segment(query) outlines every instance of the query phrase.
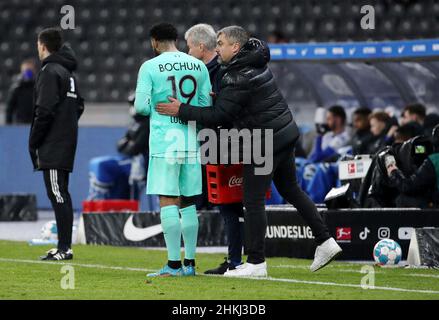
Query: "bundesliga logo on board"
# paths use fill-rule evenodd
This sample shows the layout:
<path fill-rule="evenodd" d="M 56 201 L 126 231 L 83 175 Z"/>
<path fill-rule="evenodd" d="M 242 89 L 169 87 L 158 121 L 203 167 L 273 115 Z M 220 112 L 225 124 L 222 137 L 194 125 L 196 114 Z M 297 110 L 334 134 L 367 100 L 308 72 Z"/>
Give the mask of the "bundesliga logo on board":
<path fill-rule="evenodd" d="M 336 228 L 336 240 L 340 242 L 347 242 L 351 241 L 351 228 L 349 227 L 340 227 Z"/>

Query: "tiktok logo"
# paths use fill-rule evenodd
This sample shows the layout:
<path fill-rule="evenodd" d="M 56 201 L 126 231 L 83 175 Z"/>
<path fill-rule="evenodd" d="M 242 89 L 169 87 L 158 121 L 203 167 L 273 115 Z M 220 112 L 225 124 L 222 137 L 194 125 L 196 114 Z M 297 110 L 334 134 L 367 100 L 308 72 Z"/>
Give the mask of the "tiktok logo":
<path fill-rule="evenodd" d="M 359 236 L 360 240 L 364 240 L 363 241 L 367 239 L 368 237 L 368 233 L 369 235 L 370 231 L 366 226 L 362 232 L 360 232 Z"/>

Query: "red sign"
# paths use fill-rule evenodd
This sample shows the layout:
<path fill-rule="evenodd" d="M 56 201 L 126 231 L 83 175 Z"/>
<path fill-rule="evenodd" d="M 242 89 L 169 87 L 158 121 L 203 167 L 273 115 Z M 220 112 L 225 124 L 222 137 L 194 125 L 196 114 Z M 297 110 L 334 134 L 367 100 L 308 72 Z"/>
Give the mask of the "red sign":
<path fill-rule="evenodd" d="M 349 227 L 337 227 L 336 230 L 336 240 L 351 240 L 351 228 Z"/>
<path fill-rule="evenodd" d="M 356 171 L 356 164 L 354 163 L 350 163 L 348 166 L 348 173 L 350 174 L 354 174 Z"/>

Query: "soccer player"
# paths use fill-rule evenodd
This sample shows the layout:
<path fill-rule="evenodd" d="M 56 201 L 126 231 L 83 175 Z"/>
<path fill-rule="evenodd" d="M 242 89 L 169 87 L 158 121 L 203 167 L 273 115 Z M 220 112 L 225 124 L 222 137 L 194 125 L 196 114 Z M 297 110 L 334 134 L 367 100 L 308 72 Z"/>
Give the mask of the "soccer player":
<path fill-rule="evenodd" d="M 159 194 L 161 211 L 160 216 L 168 254 L 168 262 L 160 271 L 147 276 L 172 276 L 195 275 L 195 254 L 198 230 L 198 219 L 193 197 L 202 193 L 202 182 L 201 165 L 199 159 L 199 148 L 197 140 L 195 126 L 191 126 L 175 117 L 164 116 L 157 113 L 153 107 L 159 102 L 166 102 L 169 97 L 177 97 L 188 102 L 197 102 L 199 106 L 209 106 L 211 102 L 210 94 L 211 88 L 208 71 L 203 62 L 191 56 L 179 51 L 176 47 L 177 31 L 173 25 L 166 23 L 162 23 L 151 27 L 150 34 L 152 48 L 157 56 L 143 63 L 139 71 L 136 91 L 135 106 L 137 112 L 144 115 L 150 116 L 150 155 L 147 182 L 147 194 Z M 182 267 L 180 254 L 181 236 L 183 236 L 185 252 L 185 259 Z"/>
<path fill-rule="evenodd" d="M 55 213 L 58 232 L 58 245 L 56 249 L 51 249 L 40 259 L 47 260 L 69 260 L 73 258 L 73 253 L 71 249 L 73 220 L 73 211 L 71 198 L 68 189 L 69 175 L 72 171 L 76 149 L 78 132 L 78 121 L 84 109 L 83 101 L 78 92 L 78 87 L 73 72 L 77 66 L 77 61 L 70 47 L 63 45 L 62 36 L 60 30 L 53 28 L 49 28 L 40 32 L 38 36 L 38 51 L 41 62 L 41 69 L 38 74 L 36 80 L 34 98 L 34 109 L 29 141 L 29 149 L 34 169 L 43 171 L 46 190 Z"/>

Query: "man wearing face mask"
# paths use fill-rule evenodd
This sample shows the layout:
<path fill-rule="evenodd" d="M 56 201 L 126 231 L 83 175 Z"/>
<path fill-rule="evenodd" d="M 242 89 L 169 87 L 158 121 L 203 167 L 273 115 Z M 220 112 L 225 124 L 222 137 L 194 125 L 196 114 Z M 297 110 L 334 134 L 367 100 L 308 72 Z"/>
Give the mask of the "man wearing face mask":
<path fill-rule="evenodd" d="M 29 59 L 22 62 L 20 69 L 20 73 L 16 78 L 13 84 L 11 85 L 7 99 L 6 106 L 6 124 L 30 124 L 32 120 L 33 94 L 33 90 L 35 82 L 35 64 L 33 60 Z"/>

